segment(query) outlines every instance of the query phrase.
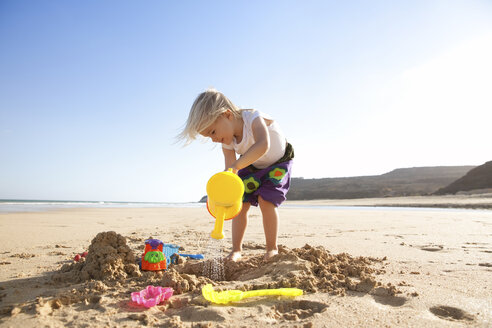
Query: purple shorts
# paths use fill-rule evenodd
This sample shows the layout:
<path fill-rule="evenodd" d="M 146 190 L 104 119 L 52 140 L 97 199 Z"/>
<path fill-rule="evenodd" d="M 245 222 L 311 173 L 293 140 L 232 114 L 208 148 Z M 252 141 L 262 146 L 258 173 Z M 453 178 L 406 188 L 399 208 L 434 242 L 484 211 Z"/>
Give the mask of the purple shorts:
<path fill-rule="evenodd" d="M 292 160 L 289 160 L 284 162 L 274 164 L 266 168 L 257 170 L 252 169 L 251 166 L 242 169 L 238 171 L 238 175 L 243 181 L 245 190 L 243 197 L 243 202 L 248 202 L 254 206 L 258 206 L 258 196 L 261 196 L 263 199 L 272 203 L 277 207 L 286 199 L 286 195 L 290 187 Z"/>

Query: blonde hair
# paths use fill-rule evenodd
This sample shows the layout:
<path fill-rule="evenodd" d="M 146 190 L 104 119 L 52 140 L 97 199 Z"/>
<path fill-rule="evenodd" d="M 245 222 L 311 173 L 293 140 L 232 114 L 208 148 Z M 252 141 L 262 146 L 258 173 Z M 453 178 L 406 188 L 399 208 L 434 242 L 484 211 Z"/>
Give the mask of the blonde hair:
<path fill-rule="evenodd" d="M 190 110 L 190 112 L 183 131 L 177 136 L 178 140 L 185 140 L 185 145 L 189 144 L 203 131 L 209 126 L 222 114 L 230 110 L 234 116 L 240 118 L 241 116 L 241 110 L 235 105 L 222 93 L 214 89 L 208 89 L 208 90 L 198 95 L 193 104 Z"/>

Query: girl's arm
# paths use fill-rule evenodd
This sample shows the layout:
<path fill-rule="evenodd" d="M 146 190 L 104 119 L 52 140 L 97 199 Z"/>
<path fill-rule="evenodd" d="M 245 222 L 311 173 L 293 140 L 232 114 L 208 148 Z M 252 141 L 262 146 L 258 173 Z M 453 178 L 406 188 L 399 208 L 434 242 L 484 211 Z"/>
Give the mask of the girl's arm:
<path fill-rule="evenodd" d="M 228 149 L 222 148 L 223 153 L 224 155 L 225 163 L 225 167 L 226 171 L 228 168 L 233 168 L 233 165 L 236 161 L 236 154 L 234 150 L 232 149 Z"/>
<path fill-rule="evenodd" d="M 253 163 L 265 154 L 268 150 L 270 146 L 270 139 L 268 129 L 266 123 L 262 117 L 257 117 L 252 124 L 252 129 L 253 135 L 255 142 L 239 159 L 235 160 L 230 167 L 234 169 L 239 170 L 243 168 L 248 166 Z"/>

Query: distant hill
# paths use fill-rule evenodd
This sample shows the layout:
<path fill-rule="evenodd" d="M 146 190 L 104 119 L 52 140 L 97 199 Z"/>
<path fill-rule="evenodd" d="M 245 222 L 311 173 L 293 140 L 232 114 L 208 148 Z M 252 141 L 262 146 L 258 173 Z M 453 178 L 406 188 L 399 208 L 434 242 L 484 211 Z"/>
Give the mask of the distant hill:
<path fill-rule="evenodd" d="M 466 191 L 492 188 L 492 160 L 484 164 L 474 168 L 470 170 L 467 174 L 453 182 L 445 187 L 439 189 L 435 194 L 439 195 L 446 194 L 454 194 L 460 191 Z"/>
<path fill-rule="evenodd" d="M 289 200 L 335 199 L 345 199 L 401 196 L 428 195 L 462 177 L 468 172 L 476 167 L 474 166 L 441 166 L 437 167 L 426 167 L 400 168 L 384 174 L 375 176 L 346 177 L 342 178 L 329 178 L 313 179 L 293 178 L 291 182 L 291 187 L 287 196 Z"/>

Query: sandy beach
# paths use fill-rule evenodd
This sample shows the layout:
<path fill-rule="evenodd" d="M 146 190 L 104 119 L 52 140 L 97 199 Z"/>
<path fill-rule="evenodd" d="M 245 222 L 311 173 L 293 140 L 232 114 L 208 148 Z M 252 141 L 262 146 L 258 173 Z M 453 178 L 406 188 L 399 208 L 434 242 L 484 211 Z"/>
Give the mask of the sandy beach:
<path fill-rule="evenodd" d="M 490 327 L 492 323 L 492 211 L 468 209 L 398 208 L 334 208 L 330 206 L 373 206 L 438 204 L 437 198 L 397 199 L 292 202 L 280 209 L 281 220 L 279 234 L 280 254 L 267 262 L 263 261 L 264 237 L 260 210 L 252 209 L 245 239 L 243 259 L 238 263 L 225 263 L 223 280 L 215 281 L 203 275 L 203 262 L 183 259 L 165 272 L 140 272 L 135 261 L 143 252 L 145 239 L 151 237 L 182 246 L 182 253 L 203 253 L 211 244 L 210 232 L 214 222 L 205 208 L 62 209 L 42 212 L 0 214 L 0 327 L 134 327 L 144 325 L 156 327 L 381 327 Z M 304 294 L 295 298 L 275 297 L 258 297 L 227 305 L 211 304 L 202 297 L 201 288 L 207 283 L 213 283 L 215 290 L 296 287 L 304 290 Z M 132 302 L 130 294 L 149 285 L 174 287 L 174 295 L 161 305 L 147 309 Z M 443 203 L 470 203 L 491 204 L 490 197 L 464 197 L 441 198 Z M 230 248 L 230 222 L 226 222 L 224 232 L 226 236 L 221 245 L 224 256 Z M 73 261 L 75 254 L 90 251 L 86 258 L 77 263 Z M 101 267 L 103 249 L 108 250 L 103 264 L 113 264 L 105 268 Z M 120 258 L 122 262 L 112 262 L 111 258 Z"/>
<path fill-rule="evenodd" d="M 383 198 L 344 199 L 321 200 L 287 201 L 286 204 L 293 205 L 328 206 L 359 206 L 363 207 L 367 206 L 376 207 L 414 207 L 437 208 L 456 208 L 479 209 L 492 209 L 492 193 L 488 192 L 484 193 L 479 193 L 468 195 L 464 194 L 460 195 L 426 196 L 389 197 Z"/>

